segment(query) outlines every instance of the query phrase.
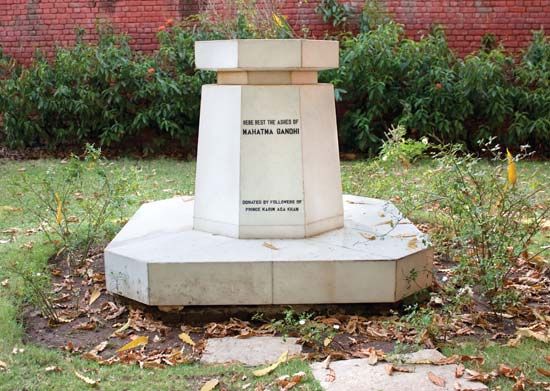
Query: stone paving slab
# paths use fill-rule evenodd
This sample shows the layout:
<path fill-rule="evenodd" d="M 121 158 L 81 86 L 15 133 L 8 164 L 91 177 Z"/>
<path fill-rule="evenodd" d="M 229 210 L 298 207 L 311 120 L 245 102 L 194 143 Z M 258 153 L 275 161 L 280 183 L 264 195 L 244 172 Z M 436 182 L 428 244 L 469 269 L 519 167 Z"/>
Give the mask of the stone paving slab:
<path fill-rule="evenodd" d="M 435 349 L 423 349 L 416 352 L 405 354 L 395 356 L 397 360 L 404 363 L 413 364 L 428 364 L 436 362 L 446 358 L 442 353 Z"/>
<path fill-rule="evenodd" d="M 368 359 L 353 359 L 333 362 L 329 366 L 330 370 L 326 369 L 323 363 L 315 363 L 311 365 L 312 372 L 323 388 L 328 391 L 410 391 L 447 391 L 464 390 L 479 391 L 488 389 L 485 385 L 479 382 L 468 381 L 463 378 L 456 379 L 455 374 L 456 365 L 445 365 L 441 366 L 425 364 L 411 365 L 405 365 L 415 371 L 411 373 L 394 372 L 391 377 L 386 371 L 386 363 L 379 363 L 373 366 L 368 364 Z M 427 352 L 421 351 L 407 357 L 413 362 L 431 360 L 438 357 L 434 352 Z M 446 380 L 445 387 L 436 386 L 428 379 L 428 371 Z M 331 382 L 331 375 L 335 375 Z"/>
<path fill-rule="evenodd" d="M 255 366 L 274 363 L 286 350 L 290 356 L 300 354 L 302 350 L 302 346 L 296 343 L 298 338 L 268 337 L 259 337 L 241 338 L 229 337 L 208 339 L 201 358 L 201 363 L 209 363 L 207 364 L 237 362 L 251 366 Z"/>

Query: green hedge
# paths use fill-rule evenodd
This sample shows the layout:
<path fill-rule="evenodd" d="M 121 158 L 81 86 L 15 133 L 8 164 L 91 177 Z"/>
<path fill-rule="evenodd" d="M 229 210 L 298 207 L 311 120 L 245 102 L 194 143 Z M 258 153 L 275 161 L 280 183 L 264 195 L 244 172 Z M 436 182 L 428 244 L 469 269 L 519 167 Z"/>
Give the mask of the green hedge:
<path fill-rule="evenodd" d="M 64 145 L 84 144 L 88 140 L 105 146 L 116 144 L 145 130 L 150 129 L 186 144 L 197 131 L 201 84 L 212 81 L 212 75 L 194 70 L 194 40 L 192 35 L 183 29 L 171 34 L 159 34 L 160 50 L 153 56 L 144 56 L 130 48 L 127 37 L 101 33 L 98 45 L 85 43 L 80 36 L 74 47 L 57 49 L 53 62 L 41 58 L 4 81 L 1 87 L 3 97 L 0 101 L 0 111 L 3 115 L 3 124 L 8 146 L 21 146 L 44 145 L 54 148 Z"/>
<path fill-rule="evenodd" d="M 336 97 L 345 112 L 339 123 L 341 143 L 345 149 L 376 153 L 387 130 L 392 124 L 403 124 L 415 138 L 426 136 L 442 143 L 463 143 L 473 150 L 480 139 L 495 135 L 502 144 L 510 146 L 527 144 L 547 152 L 550 138 L 550 42 L 542 32 L 536 33 L 533 42 L 520 60 L 516 61 L 501 50 L 481 51 L 464 59 L 457 58 L 447 45 L 444 33 L 438 29 L 418 42 L 405 38 L 402 26 L 389 21 L 374 30 L 342 38 L 340 69 L 322 73 L 321 79 L 336 84 Z M 106 146 L 120 146 L 137 137 L 144 149 L 156 150 L 159 140 L 176 141 L 187 147 L 193 146 L 198 125 L 201 84 L 214 82 L 214 74 L 194 70 L 194 40 L 233 37 L 237 38 L 272 36 L 284 38 L 290 36 L 288 25 L 279 17 L 273 17 L 272 29 L 252 29 L 245 19 L 237 17 L 233 24 L 166 28 L 158 34 L 160 48 L 154 55 L 143 55 L 131 49 L 128 37 L 102 32 L 98 43 L 86 43 L 80 34 L 74 47 L 56 49 L 55 59 L 49 61 L 40 57 L 28 67 L 18 67 L 0 53 L 0 113 L 3 119 L 2 136 L 11 147 L 46 146 L 52 149 L 91 142 Z M 154 137 L 144 138 L 139 135 L 152 133 Z"/>
<path fill-rule="evenodd" d="M 374 152 L 378 149 L 385 133 L 392 123 L 404 125 L 416 137 L 427 137 L 442 143 L 463 143 L 472 150 L 478 149 L 478 141 L 495 135 L 502 144 L 512 146 L 527 144 L 547 151 L 550 139 L 550 42 L 542 32 L 535 33 L 533 41 L 520 61 L 516 61 L 499 49 L 478 52 L 463 59 L 458 58 L 448 47 L 443 30 L 437 29 L 418 42 L 405 38 L 402 26 L 389 22 L 372 31 L 361 33 L 342 42 L 340 68 L 325 75 L 324 80 L 333 82 L 337 89 L 337 97 L 347 110 L 340 124 L 340 132 L 345 148 Z"/>

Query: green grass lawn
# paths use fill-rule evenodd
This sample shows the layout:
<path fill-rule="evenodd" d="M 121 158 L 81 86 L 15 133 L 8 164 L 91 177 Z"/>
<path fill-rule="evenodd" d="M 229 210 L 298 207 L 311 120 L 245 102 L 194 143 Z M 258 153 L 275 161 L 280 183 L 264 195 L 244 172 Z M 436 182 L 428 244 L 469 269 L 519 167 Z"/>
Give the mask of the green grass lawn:
<path fill-rule="evenodd" d="M 0 360 L 7 364 L 8 370 L 0 370 L 0 390 L 39 390 L 80 389 L 87 386 L 74 374 L 74 370 L 93 379 L 100 379 L 100 388 L 105 390 L 198 389 L 201 383 L 213 377 L 217 377 L 232 389 L 240 389 L 243 384 L 254 381 L 251 370 L 240 366 L 215 366 L 183 365 L 161 370 L 143 370 L 136 366 L 117 365 L 111 366 L 100 366 L 59 350 L 45 348 L 23 343 L 24 334 L 20 320 L 21 309 L 25 299 L 25 290 L 20 280 L 11 276 L 6 286 L 0 286 Z M 40 233 L 25 234 L 26 230 L 36 229 L 40 222 L 25 211 L 25 205 L 19 205 L 9 190 L 10 184 L 24 170 L 30 177 L 43 173 L 47 168 L 61 166 L 62 162 L 54 160 L 43 160 L 16 162 L 0 160 L 0 240 L 8 240 L 12 235 L 4 232 L 16 228 L 18 233 L 14 235 L 14 241 L 0 244 L 0 282 L 7 278 L 6 263 L 13 259 L 24 260 L 35 272 L 42 272 L 48 259 L 55 250 L 52 246 L 45 243 L 45 237 Z M 416 197 L 433 168 L 429 162 L 416 163 L 409 170 L 401 170 L 391 175 L 372 174 L 368 162 L 343 162 L 342 169 L 343 192 L 381 198 Z M 193 193 L 195 163 L 161 159 L 138 161 L 122 159 L 111 163 L 125 169 L 136 167 L 140 168 L 139 187 L 136 196 L 139 201 L 121 212 L 129 218 L 141 202 Z M 543 356 L 550 354 L 548 345 L 527 341 L 514 348 L 497 345 L 470 344 L 445 347 L 445 353 L 470 353 L 483 349 L 483 353 L 487 358 L 487 370 L 494 363 L 503 362 L 512 366 L 520 366 L 528 376 L 541 380 L 545 380 L 536 374 L 536 366 L 545 367 Z M 277 369 L 273 374 L 256 380 L 266 385 L 277 376 L 305 371 L 308 375 L 303 389 L 316 390 L 321 388 L 312 378 L 307 363 L 295 360 Z M 528 173 L 534 173 L 535 180 L 550 183 L 550 164 L 546 162 L 525 162 L 518 167 L 519 180 Z M 60 372 L 46 372 L 45 367 L 59 366 Z M 430 218 L 418 212 L 414 217 L 419 220 Z M 25 349 L 22 353 L 12 354 L 15 346 Z M 23 245 L 32 241 L 32 249 L 27 249 Z M 501 384 L 505 390 L 510 384 L 502 380 Z"/>

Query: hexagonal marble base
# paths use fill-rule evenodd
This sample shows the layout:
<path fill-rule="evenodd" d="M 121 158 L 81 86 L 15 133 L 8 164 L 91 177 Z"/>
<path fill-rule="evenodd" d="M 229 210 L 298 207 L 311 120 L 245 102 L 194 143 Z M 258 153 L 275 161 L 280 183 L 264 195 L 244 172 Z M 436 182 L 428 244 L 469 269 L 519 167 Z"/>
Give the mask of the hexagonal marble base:
<path fill-rule="evenodd" d="M 105 250 L 105 268 L 108 290 L 149 305 L 242 305 L 395 302 L 431 284 L 433 254 L 423 234 L 390 203 L 386 201 L 348 195 L 344 197 L 345 227 L 310 238 L 273 240 L 237 239 L 193 230 L 193 197 L 180 197 L 144 204 L 108 246 Z"/>

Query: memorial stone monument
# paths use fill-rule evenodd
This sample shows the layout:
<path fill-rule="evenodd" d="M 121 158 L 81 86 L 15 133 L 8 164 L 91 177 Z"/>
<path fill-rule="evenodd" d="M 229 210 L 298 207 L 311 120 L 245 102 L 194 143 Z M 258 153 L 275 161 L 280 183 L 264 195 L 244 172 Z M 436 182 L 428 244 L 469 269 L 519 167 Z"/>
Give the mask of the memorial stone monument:
<path fill-rule="evenodd" d="M 318 71 L 338 67 L 338 41 L 293 40 L 233 40 L 197 42 L 195 47 L 196 67 L 217 72 L 217 84 L 202 86 L 195 196 L 175 198 L 144 204 L 104 251 L 107 286 L 110 291 L 150 305 L 242 305 L 394 302 L 431 284 L 432 252 L 421 232 L 388 201 L 342 195 L 333 85 L 316 83 Z"/>

